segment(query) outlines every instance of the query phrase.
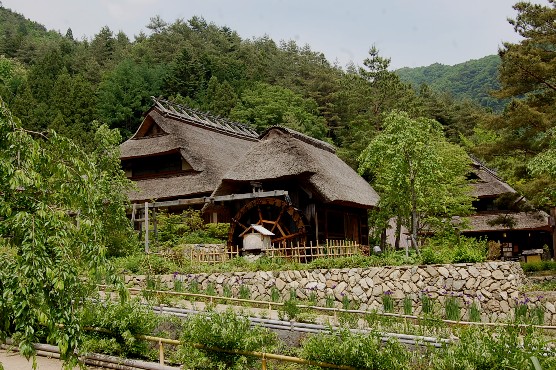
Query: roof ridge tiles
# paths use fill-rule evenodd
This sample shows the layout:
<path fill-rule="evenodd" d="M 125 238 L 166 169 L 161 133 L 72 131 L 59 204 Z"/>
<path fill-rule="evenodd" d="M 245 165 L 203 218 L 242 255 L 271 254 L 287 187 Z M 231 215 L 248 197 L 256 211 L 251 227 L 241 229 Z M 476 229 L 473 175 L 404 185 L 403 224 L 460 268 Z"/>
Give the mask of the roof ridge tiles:
<path fill-rule="evenodd" d="M 152 97 L 156 107 L 164 113 L 180 119 L 186 120 L 205 127 L 214 129 L 237 136 L 245 137 L 251 139 L 258 139 L 259 136 L 257 132 L 246 124 L 235 122 L 207 113 L 160 98 Z"/>

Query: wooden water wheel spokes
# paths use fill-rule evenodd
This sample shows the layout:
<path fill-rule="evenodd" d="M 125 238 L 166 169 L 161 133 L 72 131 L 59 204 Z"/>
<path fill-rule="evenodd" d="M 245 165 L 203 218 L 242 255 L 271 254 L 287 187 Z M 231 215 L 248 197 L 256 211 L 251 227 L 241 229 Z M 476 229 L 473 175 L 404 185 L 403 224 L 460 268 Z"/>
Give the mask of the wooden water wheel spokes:
<path fill-rule="evenodd" d="M 272 243 L 278 245 L 296 245 L 306 246 L 306 226 L 300 211 L 284 200 L 277 198 L 260 198 L 251 201 L 242 207 L 233 218 L 228 236 L 228 247 L 242 246 L 242 239 L 238 236 L 252 224 L 261 225 L 275 234 L 272 238 Z"/>

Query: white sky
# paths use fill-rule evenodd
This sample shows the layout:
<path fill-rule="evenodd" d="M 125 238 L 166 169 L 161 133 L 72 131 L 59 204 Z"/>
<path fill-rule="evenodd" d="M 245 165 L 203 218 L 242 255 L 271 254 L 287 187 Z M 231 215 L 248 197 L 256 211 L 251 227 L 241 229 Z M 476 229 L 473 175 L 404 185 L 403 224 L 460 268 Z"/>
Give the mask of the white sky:
<path fill-rule="evenodd" d="M 338 62 L 342 67 L 351 61 L 360 66 L 372 44 L 377 46 L 382 56 L 392 58 L 391 68 L 426 66 L 435 63 L 451 65 L 497 53 L 499 47 L 506 41 L 516 42 L 520 39 L 506 19 L 515 17 L 516 13 L 511 7 L 518 0 L 293 0 L 1 0 L 4 6 L 63 34 L 71 27 L 75 38 L 92 37 L 105 25 L 115 32 L 124 31 L 131 39 L 142 30 L 148 33 L 146 26 L 152 16 L 159 15 L 170 24 L 180 18 L 187 20 L 196 15 L 220 26 L 227 26 L 238 32 L 242 38 L 262 37 L 266 34 L 276 41 L 293 39 L 300 45 L 309 44 L 312 50 L 323 52 L 330 62 Z M 536 1 L 546 5 L 547 1 Z"/>

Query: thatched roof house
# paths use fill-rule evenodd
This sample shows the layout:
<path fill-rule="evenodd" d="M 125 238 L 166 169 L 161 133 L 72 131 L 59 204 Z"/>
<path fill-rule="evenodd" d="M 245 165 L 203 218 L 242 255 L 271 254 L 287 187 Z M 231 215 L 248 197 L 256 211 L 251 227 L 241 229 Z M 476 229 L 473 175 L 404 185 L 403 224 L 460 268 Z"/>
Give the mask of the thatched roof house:
<path fill-rule="evenodd" d="M 471 155 L 472 164 L 468 176 L 472 194 L 476 199 L 473 203 L 475 213 L 466 217 L 456 217 L 452 220 L 452 224 L 459 225 L 460 232 L 465 235 L 486 239 L 501 243 L 505 258 L 519 258 L 523 251 L 541 248 L 546 245 L 552 248 L 553 221 L 549 215 L 542 211 L 536 210 L 529 206 L 525 198 L 517 193 L 510 185 L 502 180 L 495 172 L 477 159 Z M 387 232 L 387 242 L 393 246 L 396 238 L 395 231 L 395 219 L 391 219 L 389 228 Z M 407 236 L 410 232 L 402 226 L 402 236 L 399 241 L 400 249 L 410 245 Z"/>
<path fill-rule="evenodd" d="M 378 203 L 378 194 L 356 172 L 336 156 L 334 146 L 284 127 L 272 127 L 259 136 L 248 126 L 213 117 L 161 99 L 154 99 L 155 103 L 134 135 L 120 146 L 122 165 L 129 178 L 135 181 L 138 189 L 130 194 L 131 202 L 138 203 L 157 200 L 157 204 L 204 205 L 205 220 L 213 222 L 232 222 L 229 244 L 236 243 L 240 232 L 251 224 L 267 226 L 276 233 L 275 241 L 283 242 L 318 241 L 328 239 L 347 239 L 364 244 L 368 243 L 367 211 Z"/>
<path fill-rule="evenodd" d="M 466 218 L 461 230 L 463 234 L 478 237 L 484 237 L 501 243 L 506 257 L 517 257 L 525 250 L 541 248 L 545 245 L 552 247 L 553 220 L 545 212 L 533 209 L 523 196 L 519 195 L 510 185 L 505 182 L 492 170 L 472 156 L 472 170 L 469 177 L 472 188 L 473 194 L 477 199 L 474 203 L 476 213 Z"/>
<path fill-rule="evenodd" d="M 266 130 L 260 137 L 260 142 L 252 146 L 242 159 L 233 166 L 224 176 L 219 186 L 212 195 L 218 195 L 239 192 L 243 188 L 250 188 L 250 183 L 254 181 L 267 183 L 291 180 L 295 177 L 301 179 L 305 192 L 311 193 L 311 197 L 316 198 L 323 203 L 352 206 L 362 208 L 372 208 L 378 204 L 379 196 L 369 184 L 335 154 L 335 148 L 327 143 L 307 136 L 288 128 L 275 126 Z"/>
<path fill-rule="evenodd" d="M 213 196 L 251 191 L 254 183 L 265 191 L 287 190 L 293 204 L 302 214 L 305 219 L 305 228 L 310 240 L 322 242 L 328 239 L 354 240 L 367 245 L 368 237 L 367 210 L 378 205 L 379 196 L 369 184 L 335 154 L 334 146 L 307 136 L 285 127 L 274 126 L 262 133 L 259 142 L 251 147 L 249 151 L 224 176 Z M 237 204 L 236 209 L 246 221 L 251 222 L 259 217 L 253 212 L 240 213 L 245 204 Z"/>
<path fill-rule="evenodd" d="M 224 175 L 258 139 L 258 134 L 247 126 L 222 120 L 160 99 L 155 99 L 155 105 L 147 112 L 144 120 L 135 134 L 120 146 L 122 165 L 128 176 L 136 183 L 138 190 L 129 195 L 131 202 L 179 199 L 208 195 L 212 193 Z"/>

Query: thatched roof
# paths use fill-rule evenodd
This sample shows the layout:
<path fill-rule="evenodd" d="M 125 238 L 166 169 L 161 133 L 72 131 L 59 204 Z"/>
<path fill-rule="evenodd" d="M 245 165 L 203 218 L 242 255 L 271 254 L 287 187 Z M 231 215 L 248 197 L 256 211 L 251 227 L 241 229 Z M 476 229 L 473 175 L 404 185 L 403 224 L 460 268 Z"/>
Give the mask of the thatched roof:
<path fill-rule="evenodd" d="M 478 198 L 486 198 L 495 197 L 507 193 L 515 193 L 516 191 L 499 177 L 494 171 L 475 158 L 471 156 L 473 169 L 471 171 L 478 177 L 471 182 L 472 189 L 472 195 Z"/>
<path fill-rule="evenodd" d="M 213 195 L 223 195 L 233 188 L 233 183 L 269 180 L 290 179 L 294 177 L 304 182 L 314 190 L 324 203 L 332 203 L 369 208 L 377 205 L 379 197 L 372 187 L 351 168 L 335 155 L 335 150 L 333 146 L 322 141 L 314 139 L 295 131 L 284 127 L 275 126 L 266 130 L 260 137 L 260 142 L 251 147 L 242 159 L 232 167 L 225 175 L 222 182 Z"/>
<path fill-rule="evenodd" d="M 158 200 L 199 195 L 204 194 L 209 194 L 217 187 L 225 172 L 236 163 L 258 139 L 254 131 L 241 124 L 234 124 L 228 121 L 201 114 L 178 105 L 174 105 L 168 102 L 155 99 L 155 105 L 146 113 L 146 117 L 133 137 L 122 144 L 120 148 L 122 161 L 164 154 L 178 151 L 184 159 L 192 167 L 192 171 L 173 176 L 145 179 L 135 181 L 139 191 L 130 194 L 130 201 Z"/>
<path fill-rule="evenodd" d="M 500 212 L 491 214 L 479 214 L 467 217 L 466 218 L 466 227 L 462 231 L 467 233 L 480 232 L 500 231 L 519 230 L 542 230 L 551 231 L 551 228 L 549 220 L 549 215 L 542 211 L 536 211 L 532 212 L 526 212 L 504 213 Z"/>

